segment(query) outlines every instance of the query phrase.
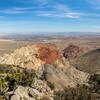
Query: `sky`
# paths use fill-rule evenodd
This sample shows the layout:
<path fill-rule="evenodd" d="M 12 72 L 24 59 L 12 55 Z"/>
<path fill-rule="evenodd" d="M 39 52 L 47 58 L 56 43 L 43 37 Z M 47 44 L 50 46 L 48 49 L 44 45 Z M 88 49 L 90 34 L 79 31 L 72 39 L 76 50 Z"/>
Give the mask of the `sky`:
<path fill-rule="evenodd" d="M 100 0 L 0 0 L 0 32 L 100 32 Z"/>

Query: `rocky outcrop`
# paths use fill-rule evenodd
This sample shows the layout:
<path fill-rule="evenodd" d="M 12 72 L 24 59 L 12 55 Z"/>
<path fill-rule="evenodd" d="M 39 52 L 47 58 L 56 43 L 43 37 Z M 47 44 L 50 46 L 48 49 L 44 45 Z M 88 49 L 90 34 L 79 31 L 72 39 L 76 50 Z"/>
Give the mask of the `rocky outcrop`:
<path fill-rule="evenodd" d="M 50 96 L 48 97 L 53 97 L 53 92 L 47 84 L 46 81 L 41 80 L 36 78 L 35 77 L 32 83 L 31 87 L 37 90 L 42 93 L 42 97 L 44 94 Z"/>
<path fill-rule="evenodd" d="M 57 60 L 62 58 L 60 51 L 61 50 L 56 50 L 58 49 L 52 46 L 41 45 L 37 45 L 38 49 L 39 48 L 38 52 L 38 56 L 37 57 L 41 60 L 45 62 L 47 64 L 52 64 L 56 62 Z"/>
<path fill-rule="evenodd" d="M 0 63 L 3 64 L 8 64 L 19 65 L 19 66 L 24 68 L 28 68 L 32 69 L 31 68 L 36 70 L 44 64 L 56 64 L 58 66 L 64 66 L 63 64 L 64 60 L 63 62 L 64 59 L 61 54 L 59 50 L 56 48 L 52 46 L 43 45 L 41 44 L 42 45 L 38 44 L 34 44 L 36 45 L 26 46 L 28 47 L 23 47 L 14 51 L 15 52 L 9 55 L 8 54 L 4 55 L 6 56 L 0 57 Z"/>
<path fill-rule="evenodd" d="M 40 80 L 36 78 L 35 78 L 33 82 L 32 87 L 28 87 L 18 86 L 18 88 L 14 91 L 12 97 L 11 95 L 11 100 L 35 100 L 40 99 L 45 95 L 46 95 L 51 99 L 49 100 L 54 100 L 53 97 L 53 92 L 46 83 L 45 81 Z"/>
<path fill-rule="evenodd" d="M 69 66 L 71 67 L 64 67 L 60 68 L 62 67 L 57 67 L 56 65 L 46 64 L 44 66 L 40 68 L 40 71 L 39 76 L 44 75 L 45 80 L 55 84 L 56 89 L 62 89 L 69 86 L 71 87 L 75 87 L 75 86 L 83 84 L 87 84 L 88 79 L 89 75 L 89 74 L 83 72 L 78 70 L 73 67 Z"/>
<path fill-rule="evenodd" d="M 75 45 L 69 45 L 68 47 L 63 50 L 63 56 L 68 59 L 74 58 L 83 54 L 83 52 L 82 48 L 79 47 Z"/>
<path fill-rule="evenodd" d="M 28 92 L 28 88 L 30 87 L 26 87 L 20 86 L 14 91 L 14 94 L 11 98 L 11 100 L 36 100 L 34 98 L 30 97 L 29 98 Z"/>

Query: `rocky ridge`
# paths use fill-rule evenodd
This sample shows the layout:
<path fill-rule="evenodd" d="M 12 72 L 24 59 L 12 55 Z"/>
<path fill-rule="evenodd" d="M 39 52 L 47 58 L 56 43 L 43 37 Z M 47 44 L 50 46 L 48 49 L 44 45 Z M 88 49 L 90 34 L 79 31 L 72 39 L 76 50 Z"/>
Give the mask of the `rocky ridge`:
<path fill-rule="evenodd" d="M 38 44 L 34 44 L 36 45 L 26 46 L 28 47 L 23 47 L 14 51 L 15 52 L 9 55 L 7 54 L 2 57 L 0 57 L 0 63 L 3 64 L 19 65 L 20 67 L 27 68 L 31 69 L 31 68 L 35 70 L 36 70 L 44 64 L 56 64 L 59 68 L 59 66 L 62 67 L 64 66 L 65 61 L 67 65 L 68 67 L 69 65 L 69 64 L 67 60 L 66 61 L 65 60 L 60 51 L 60 50 L 52 46 L 43 45 L 41 44 L 42 45 Z"/>

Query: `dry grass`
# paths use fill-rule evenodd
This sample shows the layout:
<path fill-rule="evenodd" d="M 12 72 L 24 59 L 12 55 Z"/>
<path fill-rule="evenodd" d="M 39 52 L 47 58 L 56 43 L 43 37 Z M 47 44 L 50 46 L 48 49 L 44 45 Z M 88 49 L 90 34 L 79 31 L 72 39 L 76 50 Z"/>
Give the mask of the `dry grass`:
<path fill-rule="evenodd" d="M 28 43 L 23 42 L 25 43 L 21 42 L 13 41 L 2 41 L 4 40 L 0 41 L 0 56 L 2 56 L 6 53 L 10 53 L 14 51 L 14 50 L 27 45 Z"/>

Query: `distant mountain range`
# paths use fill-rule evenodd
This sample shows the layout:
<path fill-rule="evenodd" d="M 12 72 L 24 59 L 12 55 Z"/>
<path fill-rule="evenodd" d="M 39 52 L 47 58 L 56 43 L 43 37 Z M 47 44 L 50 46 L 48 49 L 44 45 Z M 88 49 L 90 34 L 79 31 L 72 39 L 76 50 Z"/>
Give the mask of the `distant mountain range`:
<path fill-rule="evenodd" d="M 86 35 L 100 35 L 100 32 L 13 32 L 9 33 L 8 31 L 8 33 L 2 32 L 0 33 L 0 37 L 13 38 L 27 37 L 31 37 L 40 36 L 44 37 L 53 36 L 69 36 L 67 37 L 71 36 L 74 37 L 78 37 Z"/>

